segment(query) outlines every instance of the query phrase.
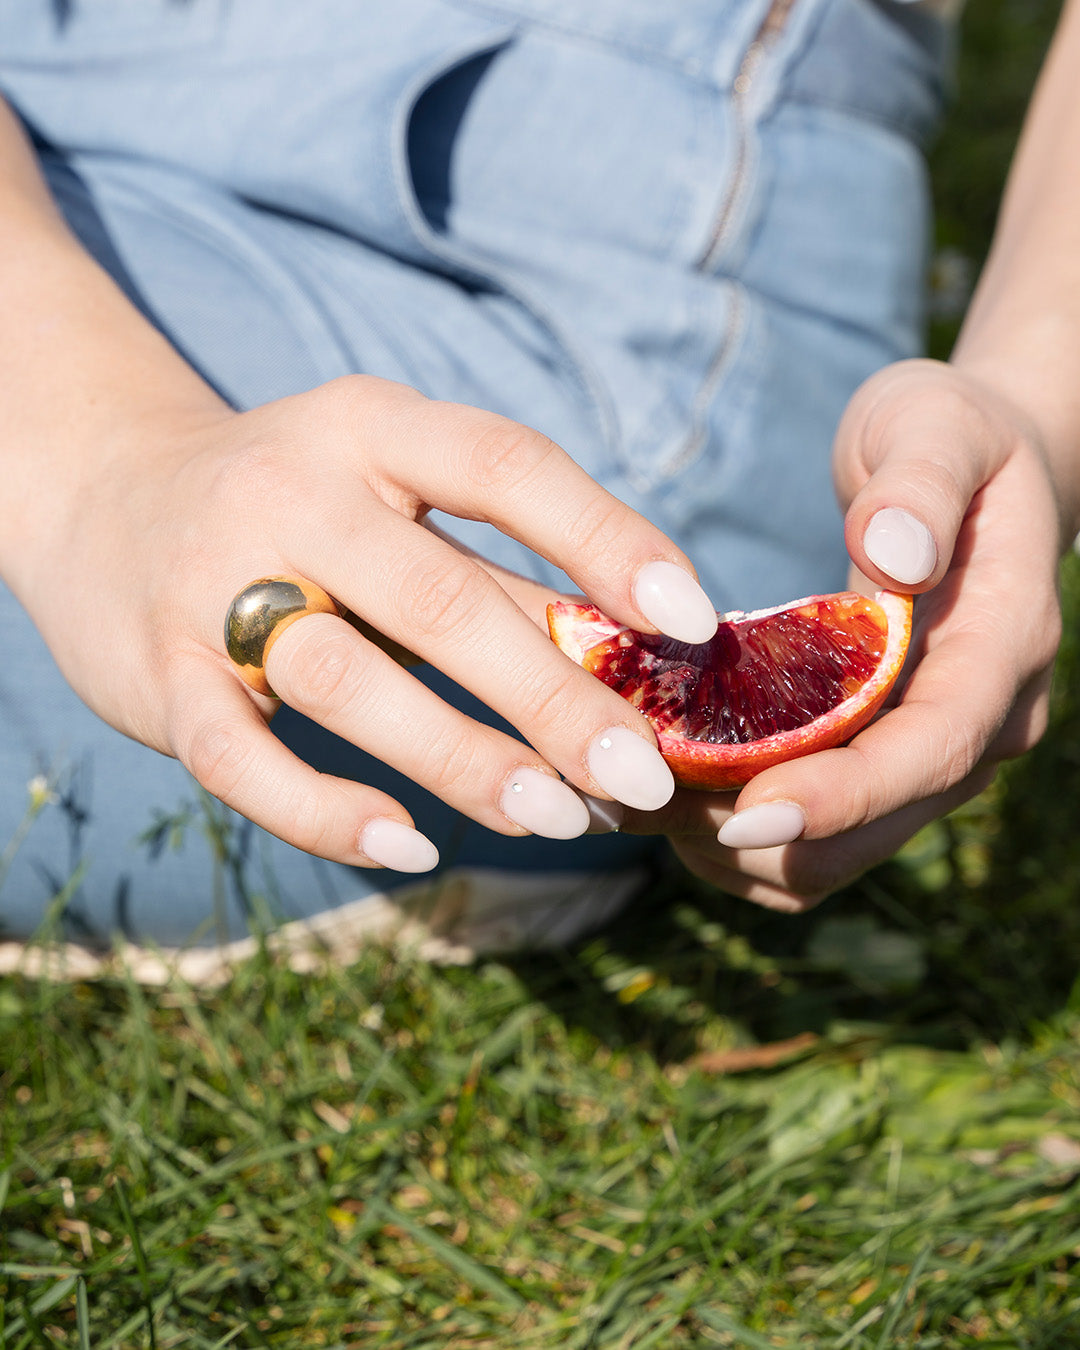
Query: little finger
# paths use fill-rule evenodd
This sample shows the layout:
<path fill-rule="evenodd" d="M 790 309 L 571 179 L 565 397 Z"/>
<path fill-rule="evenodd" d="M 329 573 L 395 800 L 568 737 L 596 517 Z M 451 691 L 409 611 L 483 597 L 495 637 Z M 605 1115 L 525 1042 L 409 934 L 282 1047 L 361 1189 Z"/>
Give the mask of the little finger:
<path fill-rule="evenodd" d="M 803 909 L 842 888 L 873 867 L 889 858 L 917 831 L 985 790 L 993 780 L 995 769 L 984 764 L 966 778 L 935 798 L 916 802 L 860 828 L 829 838 L 797 841 L 770 847 L 716 845 L 712 851 L 699 839 L 677 841 L 680 848 L 685 844 L 694 847 L 695 856 L 733 874 L 728 883 L 735 893 L 758 901 L 762 888 L 785 895 Z"/>
<path fill-rule="evenodd" d="M 222 679 L 220 669 L 194 658 L 185 672 L 180 672 L 177 711 L 171 721 L 172 751 L 208 792 L 270 833 L 305 852 L 347 865 L 386 867 L 405 872 L 426 872 L 438 863 L 438 852 L 434 844 L 414 828 L 408 813 L 388 795 L 370 787 L 319 773 L 294 755 L 273 735 L 248 692 L 233 678 Z"/>

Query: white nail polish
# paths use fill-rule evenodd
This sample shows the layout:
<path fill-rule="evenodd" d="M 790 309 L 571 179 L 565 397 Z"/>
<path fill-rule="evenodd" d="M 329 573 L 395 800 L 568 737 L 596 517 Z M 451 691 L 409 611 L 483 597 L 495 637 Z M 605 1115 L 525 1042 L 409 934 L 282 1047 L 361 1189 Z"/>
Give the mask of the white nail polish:
<path fill-rule="evenodd" d="M 800 807 L 793 803 L 780 801 L 763 803 L 735 813 L 723 824 L 718 833 L 718 841 L 727 847 L 752 849 L 776 847 L 792 842 L 802 834 L 806 825 L 805 817 Z"/>
<path fill-rule="evenodd" d="M 633 592 L 635 602 L 645 617 L 663 633 L 679 641 L 696 644 L 707 642 L 715 635 L 717 628 L 717 614 L 706 594 L 690 574 L 676 564 L 658 559 L 643 566 L 635 578 Z"/>
<path fill-rule="evenodd" d="M 553 839 L 571 839 L 582 835 L 589 828 L 590 818 L 588 808 L 575 791 L 558 779 L 530 767 L 521 766 L 515 770 L 503 789 L 499 801 L 500 809 L 513 821 L 534 834 Z"/>
<path fill-rule="evenodd" d="M 588 746 L 586 762 L 590 775 L 601 788 L 626 806 L 640 810 L 654 810 L 666 804 L 674 793 L 675 783 L 670 769 L 654 746 L 626 727 L 611 727 L 595 736 Z"/>
<path fill-rule="evenodd" d="M 937 560 L 936 544 L 928 528 L 919 520 L 900 508 L 888 507 L 880 510 L 870 519 L 863 537 L 863 547 L 870 560 L 891 578 L 902 584 L 916 584 L 925 580 L 934 570 Z"/>
<path fill-rule="evenodd" d="M 589 812 L 590 818 L 589 834 L 601 834 L 619 832 L 624 818 L 624 809 L 619 803 L 598 798 L 582 791 L 581 796 Z"/>
<path fill-rule="evenodd" d="M 387 818 L 377 817 L 367 822 L 360 833 L 358 841 L 360 851 L 373 862 L 393 870 L 412 873 L 429 871 L 437 865 L 440 856 L 434 844 L 418 831 L 400 822 Z"/>

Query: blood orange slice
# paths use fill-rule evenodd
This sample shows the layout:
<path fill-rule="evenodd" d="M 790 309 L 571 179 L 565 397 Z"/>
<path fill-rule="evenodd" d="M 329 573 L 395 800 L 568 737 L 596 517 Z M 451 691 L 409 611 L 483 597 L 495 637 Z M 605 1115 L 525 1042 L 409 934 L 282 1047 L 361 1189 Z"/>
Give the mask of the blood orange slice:
<path fill-rule="evenodd" d="M 667 637 L 642 634 L 618 624 L 587 603 L 557 602 L 547 610 L 550 636 L 564 652 L 626 698 L 648 718 L 657 733 L 659 747 L 680 785 L 714 790 L 741 786 L 766 767 L 847 741 L 875 714 L 898 676 L 911 638 L 912 597 L 881 591 L 873 599 L 851 592 L 802 599 L 776 609 L 722 615 L 716 637 L 702 645 L 683 644 Z"/>

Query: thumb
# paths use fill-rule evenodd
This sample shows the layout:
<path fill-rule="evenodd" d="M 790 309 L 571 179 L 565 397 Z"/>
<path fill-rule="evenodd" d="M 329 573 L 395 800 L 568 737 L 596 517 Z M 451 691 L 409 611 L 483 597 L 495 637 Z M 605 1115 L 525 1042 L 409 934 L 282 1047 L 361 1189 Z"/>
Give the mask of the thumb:
<path fill-rule="evenodd" d="M 921 592 L 937 584 L 948 569 L 957 535 L 975 497 L 1007 457 L 1010 440 L 1008 424 L 978 385 L 941 362 L 917 361 L 889 368 L 864 385 L 849 405 L 838 431 L 834 462 L 838 490 L 851 498 L 845 522 L 846 543 L 852 560 L 867 577 L 881 585 Z"/>

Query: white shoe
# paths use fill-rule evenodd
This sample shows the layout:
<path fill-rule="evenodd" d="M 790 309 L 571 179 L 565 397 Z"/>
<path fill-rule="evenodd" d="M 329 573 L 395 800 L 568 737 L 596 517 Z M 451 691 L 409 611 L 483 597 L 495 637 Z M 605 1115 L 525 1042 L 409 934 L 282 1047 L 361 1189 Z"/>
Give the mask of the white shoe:
<path fill-rule="evenodd" d="M 262 939 L 254 936 L 220 945 L 165 948 L 122 942 L 105 953 L 69 942 L 0 942 L 0 975 L 18 972 L 28 977 L 78 981 L 126 972 L 140 984 L 161 986 L 176 976 L 192 986 L 211 987 L 225 983 L 236 966 L 257 952 L 261 942 L 295 971 L 309 971 L 326 964 L 345 966 L 356 960 L 364 948 L 373 943 L 405 948 L 425 960 L 442 964 L 465 964 L 480 956 L 557 949 L 606 924 L 646 882 L 647 872 L 640 868 L 607 874 L 577 872 L 541 874 L 479 868 L 452 870 L 435 880 L 386 893 L 376 893 L 304 920 L 289 922 Z"/>

